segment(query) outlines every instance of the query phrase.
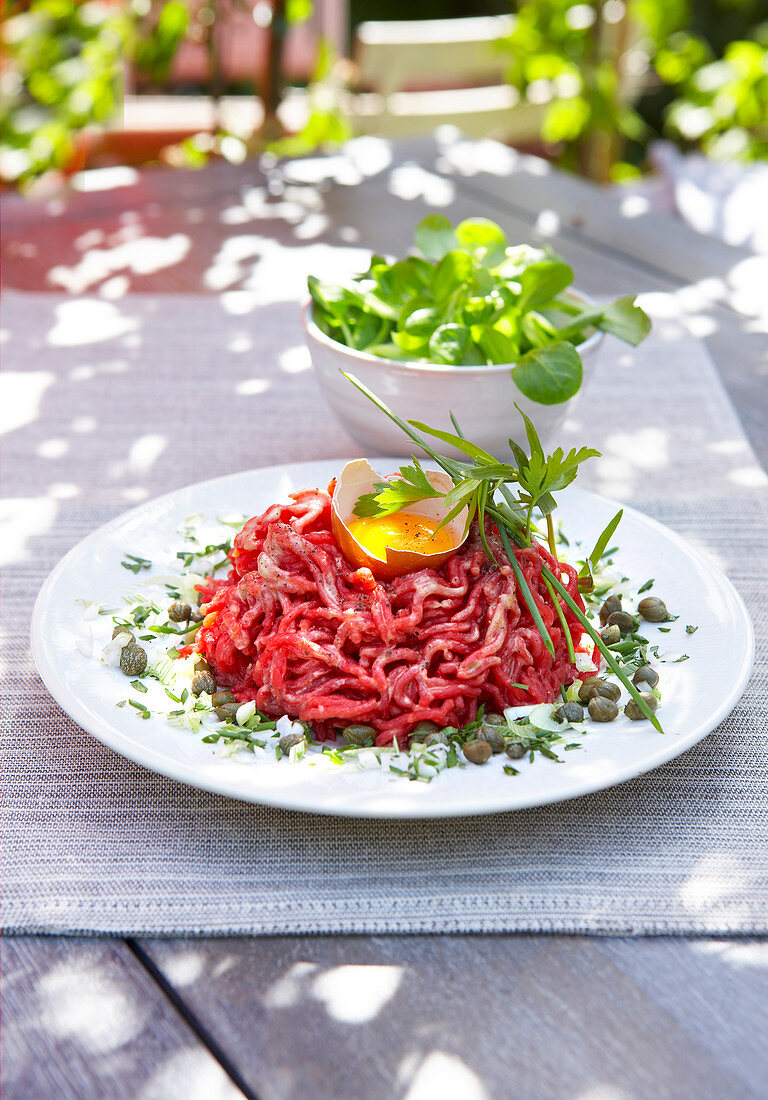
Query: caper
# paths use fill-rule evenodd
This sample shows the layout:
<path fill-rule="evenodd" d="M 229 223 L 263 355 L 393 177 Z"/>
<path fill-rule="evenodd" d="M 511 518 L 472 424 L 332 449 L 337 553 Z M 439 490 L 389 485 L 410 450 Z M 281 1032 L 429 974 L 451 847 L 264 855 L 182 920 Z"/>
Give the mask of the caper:
<path fill-rule="evenodd" d="M 583 707 L 575 702 L 568 702 L 558 708 L 554 713 L 555 720 L 561 723 L 583 722 L 584 718 Z"/>
<path fill-rule="evenodd" d="M 614 720 L 617 716 L 619 712 L 616 703 L 609 699 L 599 695 L 594 695 L 590 700 L 588 706 L 589 715 L 595 722 L 609 722 Z"/>
<path fill-rule="evenodd" d="M 622 605 L 621 598 L 615 595 L 609 595 L 601 606 L 599 614 L 601 624 L 604 625 L 608 622 L 610 615 L 622 609 Z"/>
<path fill-rule="evenodd" d="M 140 676 L 146 670 L 147 664 L 147 655 L 144 649 L 132 641 L 122 648 L 120 658 L 120 667 L 123 673 L 128 676 Z"/>
<path fill-rule="evenodd" d="M 230 703 L 225 703 L 220 705 L 215 708 L 215 712 L 220 721 L 225 722 L 234 722 L 236 714 L 241 704 L 235 702 Z"/>
<path fill-rule="evenodd" d="M 352 723 L 343 729 L 342 736 L 346 743 L 361 746 L 372 745 L 376 737 L 376 732 L 375 728 L 369 725 L 358 723 Z"/>
<path fill-rule="evenodd" d="M 411 732 L 410 737 L 411 742 L 424 742 L 429 734 L 436 732 L 441 728 L 433 721 L 427 720 L 422 720 L 416 724 Z"/>
<path fill-rule="evenodd" d="M 127 634 L 130 641 L 135 642 L 135 636 L 127 627 L 115 626 L 111 636 L 113 640 L 120 634 Z M 123 644 L 129 644 L 127 642 Z"/>
<path fill-rule="evenodd" d="M 490 713 L 483 716 L 483 724 L 487 726 L 494 726 L 506 728 L 508 724 L 504 715 L 496 713 Z"/>
<path fill-rule="evenodd" d="M 194 663 L 194 668 L 195 672 L 212 672 L 211 666 L 207 660 L 202 656 L 196 655 Z"/>
<path fill-rule="evenodd" d="M 227 689 L 225 690 L 214 691 L 211 695 L 211 702 L 213 707 L 216 708 L 228 703 L 234 703 L 236 701 L 232 692 Z"/>
<path fill-rule="evenodd" d="M 493 754 L 498 754 L 504 751 L 505 743 L 503 728 L 506 728 L 506 722 L 503 727 L 489 723 L 484 719 L 476 734 L 478 738 L 486 741 L 491 748 Z"/>
<path fill-rule="evenodd" d="M 201 622 L 204 617 L 203 613 L 198 610 L 192 610 L 190 617 L 190 622 L 195 624 Z"/>
<path fill-rule="evenodd" d="M 647 597 L 640 601 L 638 605 L 638 612 L 644 620 L 655 623 L 668 621 L 669 615 L 665 602 L 655 597 Z"/>
<path fill-rule="evenodd" d="M 639 667 L 632 678 L 632 683 L 637 687 L 647 684 L 652 689 L 659 683 L 659 676 L 656 670 L 647 664 Z"/>
<path fill-rule="evenodd" d="M 621 690 L 619 686 L 612 682 L 603 680 L 595 686 L 592 694 L 592 698 L 599 697 L 605 698 L 613 702 L 617 702 L 621 695 Z"/>
<path fill-rule="evenodd" d="M 463 747 L 463 752 L 466 759 L 470 762 L 477 765 L 485 764 L 492 755 L 492 749 L 488 742 L 482 739 L 476 739 L 466 743 Z"/>
<path fill-rule="evenodd" d="M 448 738 L 443 730 L 437 730 L 429 733 L 426 737 L 424 743 L 427 747 L 436 744 L 448 744 Z"/>
<path fill-rule="evenodd" d="M 621 638 L 621 631 L 617 625 L 613 624 L 605 627 L 601 632 L 601 639 L 605 644 L 610 646 L 619 642 Z"/>
<path fill-rule="evenodd" d="M 516 741 L 507 743 L 505 749 L 506 755 L 512 759 L 519 759 L 526 755 L 528 750 L 523 743 Z"/>
<path fill-rule="evenodd" d="M 628 718 L 633 721 L 643 720 L 647 717 L 640 708 L 637 702 L 631 698 L 624 708 L 624 712 Z M 640 697 L 651 712 L 655 712 L 658 706 L 658 700 L 651 692 L 641 692 Z"/>
<path fill-rule="evenodd" d="M 609 617 L 608 622 L 608 626 L 617 626 L 622 636 L 633 632 L 635 625 L 635 618 L 630 614 L 623 611 L 615 611 Z"/>
<path fill-rule="evenodd" d="M 213 675 L 209 672 L 197 672 L 192 680 L 191 688 L 194 695 L 198 696 L 203 693 L 213 695 L 216 691 L 216 683 Z"/>
<path fill-rule="evenodd" d="M 597 677 L 591 677 L 582 681 L 579 691 L 579 702 L 586 704 L 595 692 L 596 687 L 608 683 L 603 678 Z"/>
<path fill-rule="evenodd" d="M 178 623 L 187 622 L 190 618 L 192 609 L 189 603 L 177 600 L 170 605 L 168 612 L 168 617 L 170 621 Z"/>
<path fill-rule="evenodd" d="M 305 736 L 304 733 L 290 733 L 280 737 L 278 744 L 282 754 L 288 754 L 292 748 L 305 740 Z"/>

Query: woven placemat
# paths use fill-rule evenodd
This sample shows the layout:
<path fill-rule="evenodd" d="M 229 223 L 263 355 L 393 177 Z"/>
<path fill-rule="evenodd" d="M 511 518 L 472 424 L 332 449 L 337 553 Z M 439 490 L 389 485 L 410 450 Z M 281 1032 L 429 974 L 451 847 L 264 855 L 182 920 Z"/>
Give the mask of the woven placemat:
<path fill-rule="evenodd" d="M 5 313 L 13 334 L 6 362 L 28 399 L 5 445 L 5 497 L 15 519 L 4 545 L 10 564 L 4 573 L 4 928 L 10 931 L 172 935 L 256 933 L 533 931 L 619 933 L 764 933 L 768 924 L 768 753 L 768 601 L 765 580 L 768 534 L 765 482 L 702 346 L 671 321 L 658 323 L 653 338 L 635 352 L 607 345 L 599 374 L 577 417 L 567 427 L 568 442 L 588 437 L 604 450 L 587 484 L 631 501 L 707 550 L 731 576 L 753 615 L 758 643 L 756 672 L 741 703 L 721 727 L 688 753 L 649 775 L 598 794 L 540 809 L 468 819 L 398 823 L 325 818 L 236 803 L 153 775 L 101 746 L 60 712 L 35 673 L 28 647 L 29 614 L 41 582 L 60 556 L 79 539 L 135 501 L 198 479 L 256 465 L 358 453 L 325 409 L 304 359 L 294 305 L 269 306 L 234 318 L 216 301 L 189 297 L 127 298 L 101 317 L 114 328 L 90 344 L 66 336 L 66 299 L 9 294 Z M 231 347 L 259 348 L 244 360 Z"/>

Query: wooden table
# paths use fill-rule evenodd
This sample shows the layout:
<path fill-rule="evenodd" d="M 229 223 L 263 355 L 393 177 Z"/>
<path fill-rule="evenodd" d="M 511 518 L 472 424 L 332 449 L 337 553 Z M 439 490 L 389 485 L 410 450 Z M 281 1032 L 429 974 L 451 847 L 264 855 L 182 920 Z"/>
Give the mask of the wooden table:
<path fill-rule="evenodd" d="M 364 937 L 338 936 L 163 941 L 18 937 L 4 942 L 5 1084 L 11 1098 L 212 1098 L 236 1096 L 328 1100 L 534 1098 L 717 1100 L 768 1096 L 768 941 L 503 935 Z M 768 464 L 768 368 L 760 303 L 748 300 L 748 275 L 758 260 L 643 209 L 641 200 L 623 200 L 493 144 L 421 142 L 389 149 L 381 144 L 357 146 L 356 163 L 314 160 L 290 168 L 285 204 L 294 208 L 286 223 L 272 226 L 278 243 L 286 232 L 394 252 L 407 249 L 413 225 L 428 207 L 455 217 L 482 214 L 500 221 L 513 239 L 548 239 L 577 270 L 582 289 L 598 294 L 669 290 L 695 332 L 704 338 L 764 467 Z M 128 275 L 131 291 L 215 291 L 210 274 L 223 243 L 249 215 L 243 189 L 258 184 L 285 193 L 286 180 L 270 168 L 265 179 L 251 166 L 215 165 L 198 174 L 144 173 L 132 188 L 82 194 L 52 218 L 8 200 L 5 239 L 7 284 L 33 290 L 51 289 L 49 256 L 69 270 L 70 289 L 94 292 L 80 264 L 84 241 L 138 222 L 146 235 L 162 219 L 164 236 L 194 226 L 194 247 L 183 263 Z M 105 293 L 119 293 L 125 274 L 101 273 L 100 285 L 118 278 Z M 227 285 L 241 286 L 246 269 Z"/>

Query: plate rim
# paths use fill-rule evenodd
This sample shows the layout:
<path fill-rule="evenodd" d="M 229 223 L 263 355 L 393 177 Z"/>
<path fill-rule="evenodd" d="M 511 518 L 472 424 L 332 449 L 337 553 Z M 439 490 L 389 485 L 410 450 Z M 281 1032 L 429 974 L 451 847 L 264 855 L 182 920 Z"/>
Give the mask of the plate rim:
<path fill-rule="evenodd" d="M 181 761 L 175 766 L 159 751 L 132 741 L 128 746 L 114 744 L 125 735 L 107 719 L 94 720 L 88 707 L 67 690 L 66 682 L 46 656 L 42 628 L 57 583 L 69 565 L 88 545 L 141 514 L 150 506 L 160 505 L 189 490 L 206 490 L 233 478 L 271 471 L 277 475 L 304 467 L 345 463 L 344 457 L 267 465 L 241 470 L 181 486 L 129 508 L 86 535 L 64 554 L 47 576 L 36 597 L 31 617 L 30 636 L 32 657 L 42 682 L 61 710 L 83 730 L 113 752 L 154 773 L 209 793 L 253 805 L 269 806 L 294 812 L 370 820 L 437 820 L 443 818 L 483 816 L 490 813 L 513 812 L 547 806 L 607 790 L 652 771 L 689 750 L 716 729 L 731 712 L 744 693 L 755 664 L 755 627 L 742 597 L 728 576 L 682 535 L 638 509 L 576 485 L 569 490 L 624 509 L 698 562 L 728 596 L 732 611 L 739 613 L 744 629 L 744 648 L 739 670 L 720 706 L 681 740 L 672 735 L 649 765 L 638 769 L 637 763 L 616 767 L 609 779 L 579 780 L 578 789 L 566 789 L 546 795 L 515 796 L 513 806 L 508 799 L 491 799 L 487 804 L 467 806 L 459 803 L 455 809 L 427 805 L 397 808 L 394 813 L 385 807 L 361 810 L 353 806 L 300 805 L 268 790 L 254 792 L 238 789 L 224 779 L 218 783 L 196 773 L 196 766 Z M 403 459 L 377 456 L 371 461 L 400 464 Z"/>

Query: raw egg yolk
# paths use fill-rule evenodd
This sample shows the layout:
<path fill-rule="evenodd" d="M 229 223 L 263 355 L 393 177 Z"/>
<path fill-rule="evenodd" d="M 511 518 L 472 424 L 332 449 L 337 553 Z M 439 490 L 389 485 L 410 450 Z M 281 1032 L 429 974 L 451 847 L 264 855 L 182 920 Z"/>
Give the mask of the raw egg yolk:
<path fill-rule="evenodd" d="M 446 526 L 436 531 L 440 521 L 408 512 L 398 512 L 391 515 L 349 520 L 346 525 L 353 537 L 374 557 L 386 562 L 386 549 L 425 554 L 441 553 L 454 547 L 454 538 Z"/>

